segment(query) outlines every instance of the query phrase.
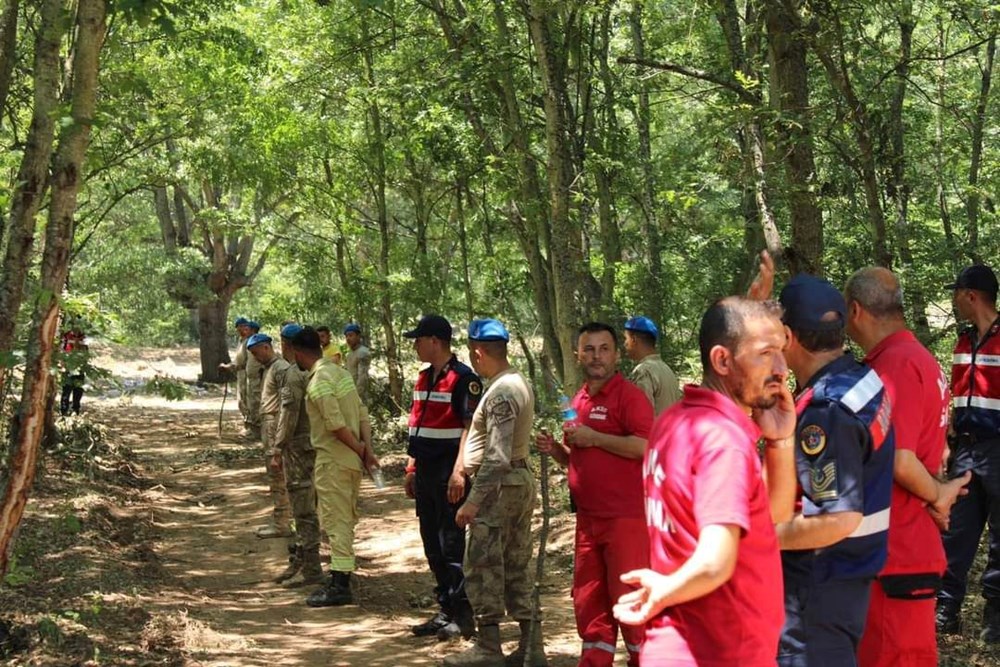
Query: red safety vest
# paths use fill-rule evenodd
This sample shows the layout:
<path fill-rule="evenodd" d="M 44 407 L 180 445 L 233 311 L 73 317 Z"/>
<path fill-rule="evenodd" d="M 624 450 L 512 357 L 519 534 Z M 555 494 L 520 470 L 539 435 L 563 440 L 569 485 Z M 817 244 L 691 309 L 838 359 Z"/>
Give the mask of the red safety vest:
<path fill-rule="evenodd" d="M 969 327 L 960 333 L 954 352 L 951 379 L 954 413 L 953 423 L 956 432 L 972 434 L 980 438 L 995 438 L 1000 436 L 1000 317 L 991 326 L 982 340 L 975 341 L 977 332 L 975 327 Z"/>
<path fill-rule="evenodd" d="M 414 389 L 413 402 L 409 419 L 409 443 L 408 454 L 417 458 L 433 458 L 456 455 L 464 426 L 463 418 L 453 409 L 453 392 L 460 379 L 473 372 L 469 367 L 461 363 L 453 356 L 442 374 L 433 385 L 433 367 L 426 369 L 420 373 Z"/>

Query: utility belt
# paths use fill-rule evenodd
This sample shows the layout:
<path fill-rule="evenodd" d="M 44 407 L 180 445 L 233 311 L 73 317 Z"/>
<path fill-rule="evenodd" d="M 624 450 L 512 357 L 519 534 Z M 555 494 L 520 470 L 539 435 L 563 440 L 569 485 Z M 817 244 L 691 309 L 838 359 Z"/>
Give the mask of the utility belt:
<path fill-rule="evenodd" d="M 517 469 L 528 469 L 529 467 L 527 458 L 523 458 L 511 462 L 511 467 Z"/>

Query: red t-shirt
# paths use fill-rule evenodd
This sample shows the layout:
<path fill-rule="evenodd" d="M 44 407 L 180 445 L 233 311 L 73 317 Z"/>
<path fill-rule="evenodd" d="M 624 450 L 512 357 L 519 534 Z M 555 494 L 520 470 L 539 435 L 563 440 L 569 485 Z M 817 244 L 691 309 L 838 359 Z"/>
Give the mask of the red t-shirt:
<path fill-rule="evenodd" d="M 599 518 L 643 517 L 642 459 L 628 459 L 597 447 L 570 448 L 568 481 L 578 512 Z M 602 433 L 619 436 L 633 435 L 648 439 L 653 420 L 653 408 L 641 389 L 627 380 L 620 373 L 616 373 L 594 396 L 589 395 L 586 383 L 574 397 L 572 403 L 578 414 L 578 422 Z"/>
<path fill-rule="evenodd" d="M 780 556 L 756 444 L 761 431 L 731 399 L 715 391 L 688 384 L 683 399 L 661 415 L 654 426 L 644 465 L 647 522 L 650 539 L 650 567 L 658 572 L 672 574 L 694 554 L 701 528 L 715 524 L 737 525 L 741 530 L 737 562 L 731 579 L 707 595 L 667 609 L 649 623 L 640 662 L 655 665 L 696 665 L 700 667 L 774 667 L 780 632 L 784 621 L 783 588 Z"/>
<path fill-rule="evenodd" d="M 891 420 L 894 428 L 896 449 L 913 451 L 932 476 L 940 472 L 948 422 L 949 391 L 947 380 L 934 356 L 907 330 L 901 330 L 885 338 L 867 354 L 865 360 L 879 375 L 888 391 L 892 406 Z M 940 532 L 921 500 L 894 482 L 891 500 L 888 560 L 881 574 L 941 573 L 947 565 Z"/>

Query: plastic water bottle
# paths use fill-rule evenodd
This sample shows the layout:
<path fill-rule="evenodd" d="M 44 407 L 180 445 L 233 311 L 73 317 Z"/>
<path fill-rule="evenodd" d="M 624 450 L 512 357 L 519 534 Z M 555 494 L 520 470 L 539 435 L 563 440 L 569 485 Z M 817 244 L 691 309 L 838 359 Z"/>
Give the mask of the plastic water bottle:
<path fill-rule="evenodd" d="M 578 414 L 573 406 L 569 397 L 564 394 L 559 396 L 559 408 L 561 417 L 564 423 L 575 423 L 578 419 Z"/>
<path fill-rule="evenodd" d="M 376 466 L 371 469 L 370 474 L 376 489 L 385 489 L 385 483 L 384 474 L 382 470 L 379 466 Z"/>

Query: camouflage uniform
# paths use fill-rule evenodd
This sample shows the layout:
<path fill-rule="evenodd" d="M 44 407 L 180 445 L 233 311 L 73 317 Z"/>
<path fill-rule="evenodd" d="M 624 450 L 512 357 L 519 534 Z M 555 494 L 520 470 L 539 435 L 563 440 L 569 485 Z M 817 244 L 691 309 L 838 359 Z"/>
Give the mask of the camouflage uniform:
<path fill-rule="evenodd" d="M 349 351 L 346 357 L 346 367 L 353 379 L 360 398 L 363 404 L 368 404 L 368 389 L 370 358 L 371 357 L 369 349 L 362 344 L 355 349 Z"/>
<path fill-rule="evenodd" d="M 650 354 L 639 361 L 631 375 L 631 381 L 642 389 L 649 399 L 654 409 L 654 415 L 658 415 L 671 405 L 681 399 L 682 394 L 678 380 L 671 368 L 656 354 Z"/>
<path fill-rule="evenodd" d="M 531 520 L 536 494 L 534 477 L 527 463 L 531 429 L 534 416 L 534 395 L 529 385 L 515 369 L 510 368 L 493 377 L 474 415 L 465 450 L 466 472 L 475 478 L 467 501 L 479 506 L 478 514 L 469 529 L 464 565 L 467 592 L 478 626 L 499 624 L 507 611 L 517 621 L 531 621 L 531 584 L 528 565 L 532 555 Z"/>
<path fill-rule="evenodd" d="M 233 365 L 236 371 L 236 384 L 238 408 L 243 419 L 244 427 L 249 429 L 248 410 L 247 400 L 248 396 L 246 384 L 247 382 L 246 372 L 247 360 L 250 354 L 246 347 L 247 338 L 242 338 L 239 343 L 235 356 Z"/>
<path fill-rule="evenodd" d="M 287 532 L 290 528 L 291 514 L 283 467 L 275 469 L 270 464 L 273 455 L 282 453 L 277 445 L 278 429 L 281 405 L 281 394 L 286 384 L 290 368 L 289 363 L 279 356 L 274 356 L 267 365 L 257 364 L 265 371 L 261 387 L 260 415 L 261 419 L 261 436 L 270 494 L 273 502 L 273 524 L 279 531 Z"/>
<path fill-rule="evenodd" d="M 251 353 L 246 352 L 246 370 L 245 375 L 246 405 L 245 422 L 252 435 L 256 437 L 261 437 L 260 407 L 262 383 L 264 368 Z"/>
<path fill-rule="evenodd" d="M 287 491 L 296 525 L 297 541 L 304 553 L 308 565 L 310 554 L 315 553 L 318 562 L 318 551 L 320 539 L 319 523 L 316 511 L 316 497 L 313 479 L 316 454 L 310 439 L 310 424 L 305 407 L 305 392 L 308 380 L 307 374 L 292 364 L 285 375 L 285 382 L 280 392 L 281 408 L 276 432 L 275 447 L 281 450 Z"/>

